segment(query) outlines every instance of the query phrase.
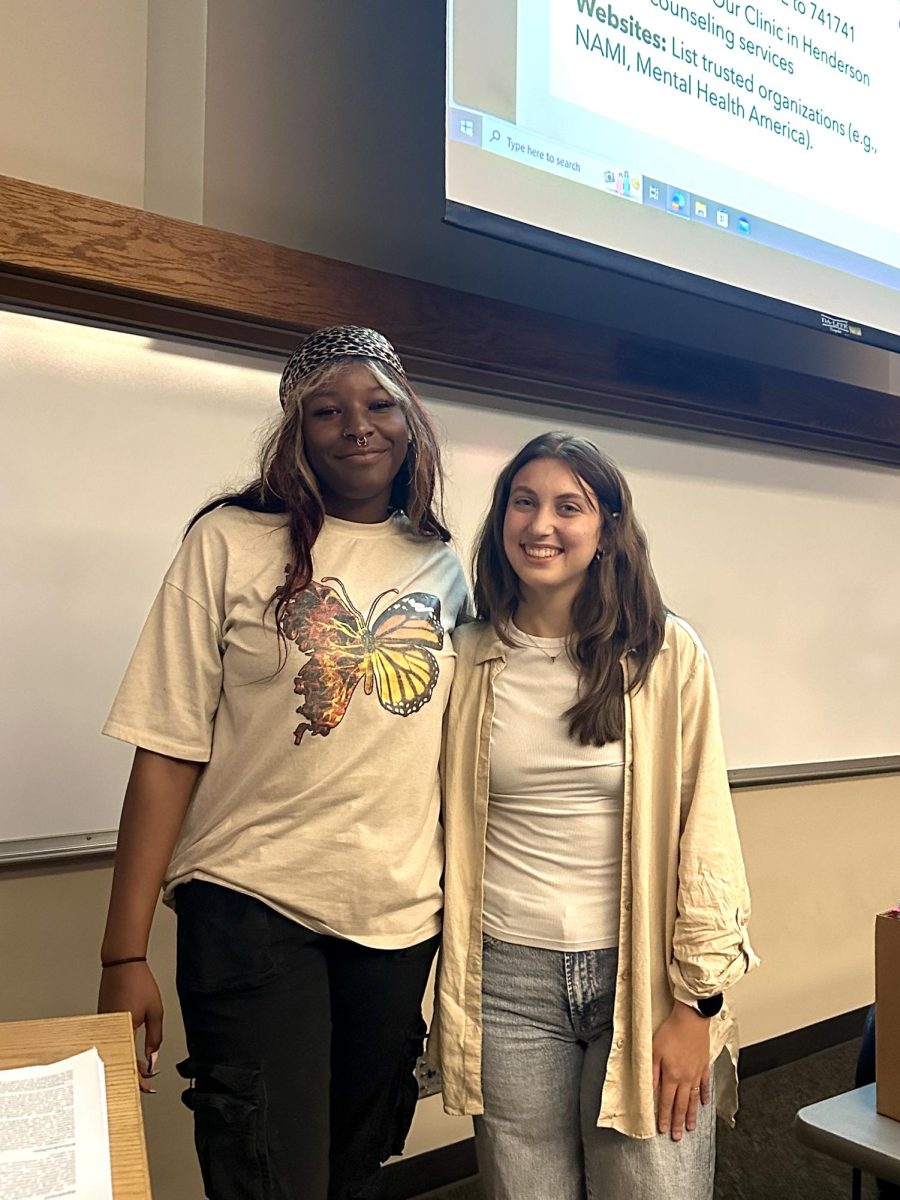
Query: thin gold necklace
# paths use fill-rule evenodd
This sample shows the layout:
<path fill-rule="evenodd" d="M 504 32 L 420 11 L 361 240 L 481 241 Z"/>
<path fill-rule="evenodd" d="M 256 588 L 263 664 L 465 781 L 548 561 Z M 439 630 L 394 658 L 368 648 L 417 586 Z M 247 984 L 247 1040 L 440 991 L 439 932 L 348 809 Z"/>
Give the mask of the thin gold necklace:
<path fill-rule="evenodd" d="M 561 652 L 560 650 L 552 654 L 536 641 L 534 636 L 516 626 L 515 631 L 525 637 L 530 645 L 546 657 L 551 663 L 555 663 Z"/>

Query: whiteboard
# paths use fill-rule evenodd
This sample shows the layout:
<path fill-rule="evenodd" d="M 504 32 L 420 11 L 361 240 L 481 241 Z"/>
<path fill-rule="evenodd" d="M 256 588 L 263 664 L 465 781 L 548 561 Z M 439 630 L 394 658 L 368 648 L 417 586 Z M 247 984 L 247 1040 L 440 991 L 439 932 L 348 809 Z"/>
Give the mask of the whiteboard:
<path fill-rule="evenodd" d="M 0 600 L 4 692 L 0 754 L 0 840 L 49 838 L 115 829 L 132 750 L 98 735 L 139 631 L 189 516 L 212 494 L 251 475 L 261 426 L 276 416 L 281 359 L 0 311 L 0 383 L 5 421 L 0 457 L 4 494 L 0 512 L 0 539 L 6 578 Z M 729 767 L 738 768 L 900 754 L 900 472 L 854 463 L 612 428 L 583 414 L 434 389 L 421 389 L 445 444 L 448 481 L 447 514 L 465 562 L 498 469 L 527 439 L 551 427 L 590 436 L 614 457 L 629 478 L 666 601 L 697 628 L 712 656 L 719 683 Z"/>

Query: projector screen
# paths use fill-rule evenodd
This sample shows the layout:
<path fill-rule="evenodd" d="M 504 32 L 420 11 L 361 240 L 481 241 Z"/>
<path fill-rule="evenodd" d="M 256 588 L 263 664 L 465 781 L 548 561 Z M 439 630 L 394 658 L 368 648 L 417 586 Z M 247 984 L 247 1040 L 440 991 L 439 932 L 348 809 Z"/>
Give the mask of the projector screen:
<path fill-rule="evenodd" d="M 760 4 L 715 0 L 448 0 L 447 187 L 449 221 L 786 317 L 861 341 L 900 350 L 900 0 L 763 0 Z"/>

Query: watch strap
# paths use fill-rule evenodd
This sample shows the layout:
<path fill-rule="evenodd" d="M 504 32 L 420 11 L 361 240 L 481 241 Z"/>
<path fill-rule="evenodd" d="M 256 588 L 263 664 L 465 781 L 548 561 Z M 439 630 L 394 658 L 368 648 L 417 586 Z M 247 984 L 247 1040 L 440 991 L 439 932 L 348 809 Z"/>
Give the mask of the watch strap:
<path fill-rule="evenodd" d="M 719 1014 L 723 1005 L 723 995 L 720 993 L 707 997 L 695 999 L 694 1006 L 699 1013 L 706 1018 L 711 1018 Z"/>

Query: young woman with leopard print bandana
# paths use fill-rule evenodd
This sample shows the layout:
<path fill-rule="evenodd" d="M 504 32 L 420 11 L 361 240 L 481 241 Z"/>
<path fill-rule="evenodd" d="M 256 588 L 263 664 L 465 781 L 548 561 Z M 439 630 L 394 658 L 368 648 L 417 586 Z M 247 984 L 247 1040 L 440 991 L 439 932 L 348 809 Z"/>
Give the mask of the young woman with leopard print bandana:
<path fill-rule="evenodd" d="M 440 456 L 432 428 L 389 341 L 371 330 L 344 326 L 313 333 L 290 358 L 280 384 L 283 417 L 262 452 L 259 475 L 247 488 L 212 501 L 194 518 L 150 613 L 104 731 L 137 747 L 124 805 L 109 915 L 102 948 L 101 1011 L 130 1011 L 136 1028 L 144 1026 L 143 1088 L 155 1068 L 162 1032 L 162 1004 L 145 952 L 159 890 L 178 916 L 177 984 L 190 1054 L 177 1071 L 190 1082 L 183 1101 L 194 1112 L 195 1136 L 207 1198 L 347 1199 L 377 1196 L 381 1161 L 401 1150 L 418 1094 L 413 1071 L 424 1033 L 420 1005 L 440 930 L 442 853 L 438 767 L 442 720 L 455 662 L 448 636 L 467 607 L 467 585 L 439 514 Z"/>

